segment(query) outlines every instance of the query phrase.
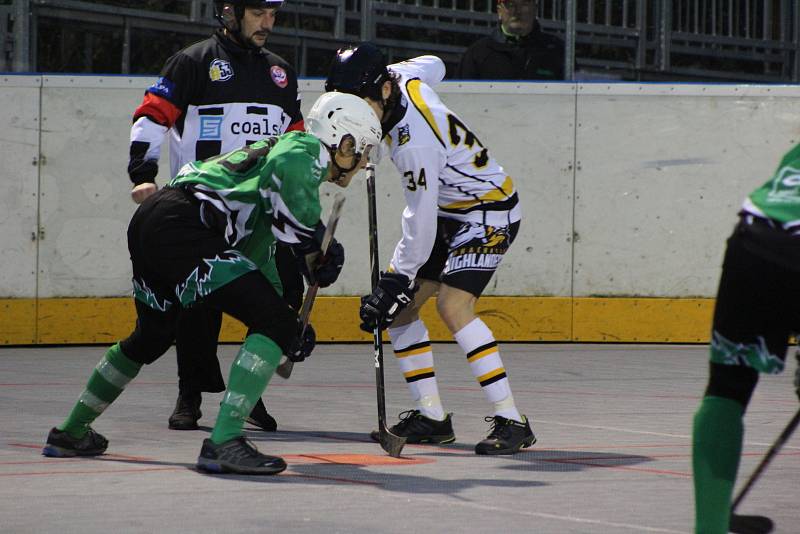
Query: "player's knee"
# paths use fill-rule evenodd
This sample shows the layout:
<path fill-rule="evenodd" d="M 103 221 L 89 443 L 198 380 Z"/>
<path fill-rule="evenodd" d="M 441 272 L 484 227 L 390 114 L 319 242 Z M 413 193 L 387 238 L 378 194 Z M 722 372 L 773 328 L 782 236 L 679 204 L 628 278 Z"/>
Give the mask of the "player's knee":
<path fill-rule="evenodd" d="M 174 332 L 170 327 L 142 329 L 141 325 L 137 322 L 137 327 L 131 335 L 120 342 L 120 347 L 125 355 L 130 359 L 141 364 L 150 364 L 154 362 L 168 350 L 172 344 L 174 339 Z"/>
<path fill-rule="evenodd" d="M 707 388 L 705 392 L 705 396 L 713 396 L 727 398 L 737 401 L 746 409 L 758 381 L 758 372 L 752 368 L 739 365 L 727 365 L 711 363 L 710 368 L 709 379 Z"/>
<path fill-rule="evenodd" d="M 444 298 L 440 297 L 437 301 L 437 310 L 445 325 L 449 328 L 451 332 L 456 332 L 462 327 L 470 322 L 475 318 L 474 307 L 470 302 L 456 299 L 450 299 Z"/>
<path fill-rule="evenodd" d="M 264 308 L 254 315 L 247 325 L 248 329 L 248 335 L 255 334 L 260 334 L 271 339 L 280 346 L 284 353 L 288 351 L 298 333 L 298 321 L 297 314 L 287 306 L 278 306 L 271 309 Z"/>

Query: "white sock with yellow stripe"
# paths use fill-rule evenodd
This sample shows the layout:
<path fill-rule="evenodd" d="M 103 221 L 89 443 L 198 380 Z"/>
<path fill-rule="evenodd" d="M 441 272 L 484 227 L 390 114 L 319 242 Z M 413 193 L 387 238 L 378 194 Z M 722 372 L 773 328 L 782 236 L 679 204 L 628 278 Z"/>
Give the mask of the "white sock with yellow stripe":
<path fill-rule="evenodd" d="M 453 335 L 455 339 L 466 354 L 472 372 L 485 394 L 488 400 L 494 404 L 495 414 L 510 419 L 522 422 L 522 417 L 515 406 L 509 383 L 499 352 L 498 346 L 490 329 L 479 318 L 475 319 Z"/>
<path fill-rule="evenodd" d="M 439 395 L 435 372 L 432 350 L 427 329 L 421 319 L 406 325 L 387 329 L 397 361 L 408 385 L 409 390 L 418 410 L 426 417 L 439 421 L 444 420 L 445 416 Z"/>

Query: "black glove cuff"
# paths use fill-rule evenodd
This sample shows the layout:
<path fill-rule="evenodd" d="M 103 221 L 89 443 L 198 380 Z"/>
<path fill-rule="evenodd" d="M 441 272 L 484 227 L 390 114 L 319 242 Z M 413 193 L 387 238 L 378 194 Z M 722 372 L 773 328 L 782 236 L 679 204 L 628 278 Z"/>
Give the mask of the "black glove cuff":
<path fill-rule="evenodd" d="M 155 179 L 158 172 L 158 164 L 156 160 L 143 160 L 133 159 L 129 162 L 128 169 L 129 179 L 136 185 L 139 185 L 145 183 L 155 183 Z"/>

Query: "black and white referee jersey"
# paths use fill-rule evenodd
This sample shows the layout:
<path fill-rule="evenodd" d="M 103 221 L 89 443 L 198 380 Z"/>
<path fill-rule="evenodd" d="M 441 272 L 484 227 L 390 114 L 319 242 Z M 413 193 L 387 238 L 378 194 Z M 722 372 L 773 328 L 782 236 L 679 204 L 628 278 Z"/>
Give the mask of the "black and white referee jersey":
<path fill-rule="evenodd" d="M 171 177 L 176 175 L 182 166 L 189 162 L 208 158 L 290 130 L 304 130 L 296 74 L 286 61 L 268 50 L 242 47 L 219 29 L 215 34 L 180 51 L 168 59 L 157 81 L 147 89 L 141 105 L 135 110 L 131 132 L 129 175 L 135 184 L 155 181 L 157 162 L 165 135 L 170 132 Z"/>

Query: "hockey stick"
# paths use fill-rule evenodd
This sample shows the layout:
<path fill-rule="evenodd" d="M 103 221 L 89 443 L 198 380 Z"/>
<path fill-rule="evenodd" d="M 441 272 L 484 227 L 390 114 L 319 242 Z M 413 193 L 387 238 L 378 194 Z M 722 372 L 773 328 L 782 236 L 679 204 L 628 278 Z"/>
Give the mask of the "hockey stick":
<path fill-rule="evenodd" d="M 729 531 L 741 534 L 765 534 L 773 531 L 774 525 L 771 519 L 763 516 L 748 516 L 735 514 L 735 510 L 766 469 L 774 457 L 794 432 L 800 422 L 800 410 L 797 411 L 786 427 L 770 448 L 758 466 L 749 478 L 734 500 L 731 509 Z"/>
<path fill-rule="evenodd" d="M 345 198 L 342 194 L 337 194 L 334 201 L 320 247 L 320 255 L 323 256 L 327 253 L 328 248 L 335 232 L 341 213 Z M 307 289 L 299 315 L 302 325 L 301 336 L 304 335 L 309 322 L 311 310 L 319 288 L 319 283 L 314 283 Z M 276 368 L 276 373 L 283 378 L 288 379 L 291 375 L 294 366 L 294 362 L 288 358 Z"/>
<path fill-rule="evenodd" d="M 392 457 L 399 457 L 407 438 L 394 435 L 387 429 L 386 422 L 385 395 L 383 360 L 382 335 L 380 324 L 376 324 L 373 333 L 373 343 L 376 378 L 377 401 L 379 430 L 379 440 L 382 448 Z M 372 290 L 376 288 L 380 277 L 379 268 L 378 240 L 375 183 L 375 165 L 371 163 L 366 166 L 368 206 L 369 240 Z"/>

